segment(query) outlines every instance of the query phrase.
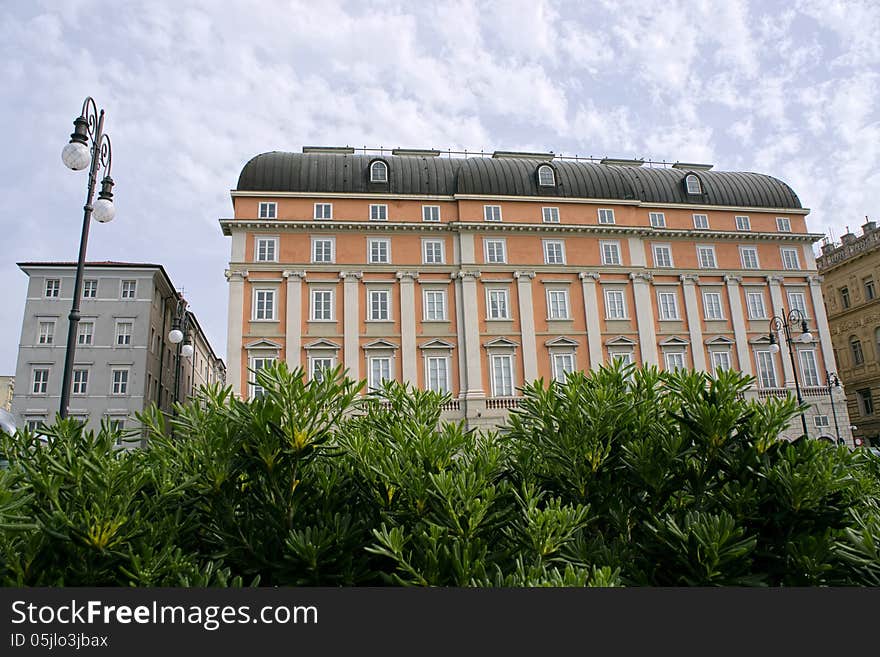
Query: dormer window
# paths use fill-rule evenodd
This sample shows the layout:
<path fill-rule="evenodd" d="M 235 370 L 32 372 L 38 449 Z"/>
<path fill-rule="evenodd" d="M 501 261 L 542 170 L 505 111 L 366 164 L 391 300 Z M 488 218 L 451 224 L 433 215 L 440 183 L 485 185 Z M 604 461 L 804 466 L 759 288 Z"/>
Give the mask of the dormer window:
<path fill-rule="evenodd" d="M 553 187 L 556 185 L 554 169 L 548 165 L 542 165 L 538 167 L 538 178 L 539 186 L 546 187 Z"/>
<path fill-rule="evenodd" d="M 700 181 L 698 177 L 694 174 L 690 174 L 685 177 L 686 188 L 688 194 L 697 195 L 702 194 L 702 190 Z"/>
<path fill-rule="evenodd" d="M 386 183 L 388 180 L 388 172 L 387 165 L 381 161 L 376 161 L 371 164 L 370 171 L 370 178 L 371 182 L 380 183 Z"/>

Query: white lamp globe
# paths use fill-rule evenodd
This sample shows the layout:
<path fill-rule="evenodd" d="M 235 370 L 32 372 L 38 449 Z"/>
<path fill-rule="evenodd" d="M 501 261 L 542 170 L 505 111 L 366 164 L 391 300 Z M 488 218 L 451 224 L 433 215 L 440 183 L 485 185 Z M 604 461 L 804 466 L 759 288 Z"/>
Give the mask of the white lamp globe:
<path fill-rule="evenodd" d="M 93 206 L 93 216 L 95 220 L 101 223 L 106 223 L 112 221 L 115 216 L 115 207 L 111 200 L 105 199 L 98 199 Z"/>
<path fill-rule="evenodd" d="M 181 352 L 184 357 L 189 358 L 193 356 L 194 350 L 193 346 L 190 344 L 184 344 L 181 349 Z"/>
<path fill-rule="evenodd" d="M 800 335 L 800 341 L 803 343 L 807 343 L 812 341 L 812 334 L 808 331 L 805 332 Z"/>
<path fill-rule="evenodd" d="M 89 165 L 90 159 L 90 154 L 87 146 L 79 142 L 70 142 L 62 149 L 62 162 L 69 168 L 76 171 L 84 169 Z"/>
<path fill-rule="evenodd" d="M 778 353 L 780 349 L 779 345 L 775 343 L 771 343 L 769 347 L 769 351 L 774 354 Z"/>
<path fill-rule="evenodd" d="M 183 339 L 183 333 L 178 329 L 174 329 L 169 332 L 168 338 L 172 344 L 179 344 Z"/>

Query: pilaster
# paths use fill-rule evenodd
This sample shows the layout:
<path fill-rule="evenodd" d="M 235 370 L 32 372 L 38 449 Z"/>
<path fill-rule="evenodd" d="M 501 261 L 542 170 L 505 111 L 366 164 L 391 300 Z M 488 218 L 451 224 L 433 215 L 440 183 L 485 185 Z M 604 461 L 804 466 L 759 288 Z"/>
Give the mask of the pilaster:
<path fill-rule="evenodd" d="M 703 341 L 703 334 L 696 289 L 696 285 L 699 281 L 699 276 L 695 274 L 681 274 L 679 278 L 682 283 L 685 308 L 692 351 L 694 370 L 706 371 L 707 367 L 705 347 Z"/>
<path fill-rule="evenodd" d="M 599 312 L 596 283 L 600 278 L 599 272 L 585 271 L 578 274 L 579 279 L 581 280 L 584 303 L 589 355 L 590 361 L 588 366 L 592 369 L 597 369 L 603 364 L 601 333 L 599 321 Z"/>
<path fill-rule="evenodd" d="M 529 383 L 538 378 L 537 350 L 534 320 L 534 314 L 532 290 L 532 280 L 537 274 L 533 271 L 515 271 L 514 276 L 517 281 L 517 286 L 523 354 L 523 383 Z"/>

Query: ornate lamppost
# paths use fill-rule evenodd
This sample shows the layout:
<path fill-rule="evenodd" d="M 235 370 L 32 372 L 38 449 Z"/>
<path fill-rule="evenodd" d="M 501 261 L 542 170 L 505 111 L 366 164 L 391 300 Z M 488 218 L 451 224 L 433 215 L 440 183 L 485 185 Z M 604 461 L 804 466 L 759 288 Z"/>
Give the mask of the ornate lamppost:
<path fill-rule="evenodd" d="M 89 174 L 78 260 L 74 285 L 72 306 L 69 316 L 69 324 L 59 412 L 62 418 L 67 418 L 76 346 L 77 329 L 80 318 L 80 301 L 90 222 L 91 217 L 102 224 L 111 221 L 115 215 L 112 190 L 114 183 L 110 175 L 112 163 L 112 150 L 109 136 L 104 133 L 104 109 L 98 110 L 94 100 L 88 96 L 83 104 L 80 116 L 74 120 L 74 131 L 62 152 L 62 160 L 67 167 L 76 171 L 89 167 Z M 93 200 L 98 174 L 103 167 L 104 173 L 98 198 L 93 205 Z"/>
<path fill-rule="evenodd" d="M 189 313 L 186 309 L 188 304 L 180 293 L 178 296 L 178 300 L 175 314 L 172 321 L 172 328 L 168 335 L 169 342 L 176 345 L 175 381 L 174 384 L 174 401 L 179 403 L 179 388 L 180 362 L 181 356 L 188 358 L 192 357 L 194 352 L 194 348 L 191 342 L 191 337 Z"/>
<path fill-rule="evenodd" d="M 805 417 L 802 407 L 803 401 L 798 379 L 797 366 L 794 354 L 791 328 L 800 324 L 801 335 L 796 339 L 804 344 L 812 341 L 813 335 L 809 332 L 804 314 L 795 307 L 782 316 L 774 316 L 770 321 L 771 330 L 769 336 L 771 353 L 778 353 L 780 349 L 776 336 L 779 331 L 783 331 L 792 363 L 797 400 L 802 409 L 800 413 L 804 437 L 808 435 Z"/>
<path fill-rule="evenodd" d="M 832 386 L 839 389 L 841 384 L 839 379 L 835 373 L 828 373 L 826 369 L 825 373 L 826 381 L 826 387 L 832 410 L 836 434 L 838 445 L 842 442 L 841 440 L 833 395 Z"/>

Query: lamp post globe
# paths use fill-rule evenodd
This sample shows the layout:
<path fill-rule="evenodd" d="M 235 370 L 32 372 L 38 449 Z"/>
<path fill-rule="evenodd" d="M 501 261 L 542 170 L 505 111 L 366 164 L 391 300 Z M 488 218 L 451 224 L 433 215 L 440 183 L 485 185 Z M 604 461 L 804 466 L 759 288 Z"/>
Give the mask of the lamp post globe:
<path fill-rule="evenodd" d="M 90 165 L 90 152 L 88 147 L 84 144 L 78 141 L 72 141 L 65 145 L 62 151 L 62 161 L 67 167 L 75 171 L 83 170 Z"/>
<path fill-rule="evenodd" d="M 184 357 L 189 358 L 193 356 L 194 350 L 193 346 L 188 343 L 183 345 L 181 349 L 181 353 Z"/>
<path fill-rule="evenodd" d="M 769 351 L 774 354 L 778 353 L 780 350 L 780 348 L 778 344 L 774 342 L 775 343 L 771 343 L 769 347 Z"/>
<path fill-rule="evenodd" d="M 182 331 L 178 329 L 174 329 L 169 332 L 168 339 L 173 344 L 178 344 L 182 341 L 184 336 Z"/>

